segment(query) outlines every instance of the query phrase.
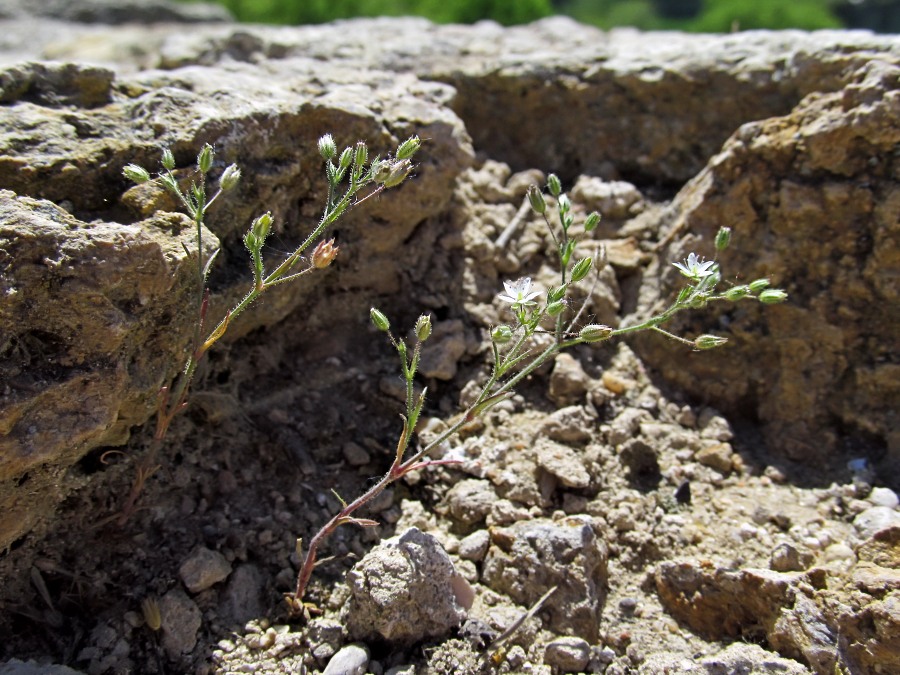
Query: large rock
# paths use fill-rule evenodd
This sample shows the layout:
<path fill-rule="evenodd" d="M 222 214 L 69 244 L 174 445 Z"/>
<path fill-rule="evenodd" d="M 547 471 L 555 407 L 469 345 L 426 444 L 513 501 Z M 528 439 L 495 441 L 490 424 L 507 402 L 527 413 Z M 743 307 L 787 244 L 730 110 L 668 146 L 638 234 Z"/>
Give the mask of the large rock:
<path fill-rule="evenodd" d="M 645 336 L 637 341 L 639 355 L 661 370 L 667 379 L 724 409 L 761 418 L 769 443 L 790 458 L 815 461 L 837 447 L 840 433 L 852 430 L 854 452 L 877 458 L 887 446 L 892 467 L 900 466 L 900 447 L 895 406 L 900 397 L 900 367 L 896 362 L 900 331 L 900 190 L 897 183 L 896 147 L 900 139 L 900 67 L 874 59 L 852 76 L 852 82 L 837 93 L 810 95 L 788 115 L 743 125 L 708 166 L 679 193 L 662 221 L 669 231 L 658 262 L 645 274 L 644 308 L 673 293 L 681 277 L 669 261 L 683 259 L 690 250 L 712 257 L 714 232 L 724 224 L 734 229 L 733 246 L 721 258 L 726 281 L 739 271 L 741 283 L 766 276 L 791 294 L 787 304 L 765 308 L 748 301 L 685 314 L 673 323 L 678 333 L 724 332 L 732 342 L 725 348 L 693 357 L 675 344 Z"/>
<path fill-rule="evenodd" d="M 278 321 L 300 307 L 311 316 L 326 316 L 309 304 L 325 303 L 330 321 L 367 314 L 370 295 L 397 291 L 403 270 L 396 264 L 397 250 L 423 220 L 439 211 L 449 199 L 456 175 L 472 161 L 467 136 L 458 118 L 443 104 L 451 93 L 445 85 L 420 82 L 414 77 L 337 67 L 326 74 L 319 63 L 281 60 L 263 68 L 242 64 L 221 68 L 146 73 L 120 81 L 103 68 L 66 64 L 24 63 L 0 73 L 0 184 L 9 189 L 0 196 L 0 372 L 4 376 L 0 398 L 0 550 L 33 527 L 66 492 L 59 478 L 68 466 L 97 446 L 122 444 L 133 426 L 145 423 L 154 410 L 157 391 L 181 368 L 192 331 L 197 268 L 182 264 L 196 251 L 195 232 L 165 196 L 147 185 L 131 188 L 120 172 L 129 161 L 157 168 L 161 145 L 172 148 L 179 167 L 190 167 L 203 142 L 216 145 L 216 174 L 233 161 L 245 172 L 241 187 L 223 197 L 209 215 L 205 257 L 220 240 L 224 247 L 210 282 L 213 294 L 208 324 L 222 316 L 247 291 L 246 255 L 240 239 L 253 217 L 269 209 L 274 215 L 280 248 L 298 244 L 317 222 L 326 184 L 316 149 L 317 137 L 332 130 L 342 145 L 366 138 L 372 154 L 383 153 L 414 132 L 428 139 L 429 153 L 416 169 L 416 180 L 350 213 L 342 222 L 343 291 L 311 295 L 314 285 L 277 287 L 231 327 L 229 340 Z"/>

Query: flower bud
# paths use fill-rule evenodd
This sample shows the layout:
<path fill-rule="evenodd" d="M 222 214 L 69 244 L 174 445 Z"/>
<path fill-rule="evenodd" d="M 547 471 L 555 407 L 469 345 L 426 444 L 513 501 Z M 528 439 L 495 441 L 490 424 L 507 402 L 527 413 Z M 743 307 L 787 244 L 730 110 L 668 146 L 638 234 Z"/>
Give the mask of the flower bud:
<path fill-rule="evenodd" d="M 780 289 L 766 289 L 759 293 L 759 301 L 765 304 L 777 304 L 783 302 L 787 299 L 788 295 L 786 292 Z"/>
<path fill-rule="evenodd" d="M 730 301 L 737 301 L 750 295 L 750 287 L 746 285 L 739 285 L 741 286 L 736 286 L 729 289 L 724 293 L 725 298 Z"/>
<path fill-rule="evenodd" d="M 366 164 L 368 157 L 368 153 L 366 144 L 362 141 L 358 141 L 355 147 L 354 158 L 354 164 L 358 166 L 363 166 Z"/>
<path fill-rule="evenodd" d="M 591 258 L 583 258 L 576 263 L 573 268 L 571 274 L 571 278 L 572 282 L 578 282 L 585 278 L 591 271 L 593 262 Z"/>
<path fill-rule="evenodd" d="M 589 343 L 602 341 L 610 338 L 614 330 L 608 326 L 594 324 L 590 324 L 583 327 L 579 333 L 579 338 L 584 342 Z"/>
<path fill-rule="evenodd" d="M 761 278 L 753 281 L 749 284 L 749 288 L 751 292 L 755 294 L 760 292 L 764 290 L 770 286 L 770 282 L 768 278 Z"/>
<path fill-rule="evenodd" d="M 491 338 L 494 343 L 499 344 L 504 344 L 510 341 L 513 336 L 513 331 L 511 327 L 507 325 L 500 325 L 493 329 L 491 333 Z"/>
<path fill-rule="evenodd" d="M 373 324 L 378 330 L 386 332 L 390 329 L 390 324 L 388 318 L 379 310 L 374 307 L 370 309 L 370 317 Z"/>
<path fill-rule="evenodd" d="M 547 181 L 548 188 L 550 192 L 554 197 L 558 197 L 562 193 L 562 188 L 561 183 L 558 177 L 554 174 L 549 174 Z"/>
<path fill-rule="evenodd" d="M 542 192 L 536 186 L 532 185 L 527 189 L 527 196 L 533 211 L 539 215 L 543 215 L 546 211 L 546 203 Z"/>
<path fill-rule="evenodd" d="M 268 234 L 273 221 L 270 211 L 266 213 L 256 218 L 251 225 L 251 231 L 258 240 L 261 246 Z"/>
<path fill-rule="evenodd" d="M 561 214 L 568 214 L 571 209 L 571 202 L 568 196 L 563 194 L 558 197 L 558 209 Z"/>
<path fill-rule="evenodd" d="M 353 159 L 354 155 L 354 151 L 351 147 L 346 147 L 342 152 L 339 159 L 339 165 L 341 169 L 347 169 L 350 165 Z"/>
<path fill-rule="evenodd" d="M 123 169 L 124 176 L 136 184 L 140 184 L 145 183 L 151 180 L 151 176 L 147 170 L 140 166 L 135 164 L 128 164 Z"/>
<path fill-rule="evenodd" d="M 239 168 L 236 164 L 230 164 L 224 171 L 220 179 L 220 188 L 224 191 L 228 191 L 234 188 L 239 183 L 241 176 L 241 172 Z"/>
<path fill-rule="evenodd" d="M 552 303 L 561 300 L 565 295 L 566 291 L 568 287 L 567 284 L 564 284 L 559 287 L 555 288 L 548 289 L 548 303 Z"/>
<path fill-rule="evenodd" d="M 339 247 L 334 245 L 334 238 L 328 240 L 324 240 L 319 243 L 314 250 L 311 258 L 313 267 L 320 269 L 326 268 L 333 262 L 339 251 Z"/>
<path fill-rule="evenodd" d="M 597 227 L 601 220 L 601 216 L 598 212 L 594 211 L 589 214 L 586 219 L 584 223 L 584 228 L 586 232 L 591 232 Z"/>
<path fill-rule="evenodd" d="M 732 232 L 731 228 L 727 227 L 721 227 L 718 231 L 715 238 L 715 246 L 717 251 L 722 251 L 726 249 L 730 243 Z"/>
<path fill-rule="evenodd" d="M 252 229 L 246 232 L 243 238 L 245 245 L 249 251 L 254 252 L 258 251 L 262 245 Z"/>
<path fill-rule="evenodd" d="M 203 147 L 197 157 L 197 166 L 199 171 L 204 174 L 208 173 L 212 166 L 214 158 L 214 151 L 211 145 L 207 143 Z"/>
<path fill-rule="evenodd" d="M 704 334 L 699 336 L 694 340 L 694 344 L 697 349 L 704 350 L 716 348 L 726 343 L 728 340 L 725 338 L 709 334 Z"/>
<path fill-rule="evenodd" d="M 561 300 L 557 300 L 559 301 L 552 302 L 548 304 L 546 310 L 549 316 L 553 317 L 557 316 L 565 309 L 566 305 L 565 301 Z"/>
<path fill-rule="evenodd" d="M 335 157 L 337 150 L 335 142 L 331 134 L 324 134 L 318 141 L 318 150 L 323 159 L 327 161 Z"/>
<path fill-rule="evenodd" d="M 174 156 L 172 152 L 169 148 L 164 148 L 162 152 L 161 165 L 166 169 L 172 171 L 175 167 L 175 160 Z"/>
<path fill-rule="evenodd" d="M 396 186 L 403 182 L 412 169 L 412 165 L 409 159 L 405 159 L 394 163 L 389 166 L 389 171 L 387 177 L 381 181 L 385 188 L 391 188 Z"/>
<path fill-rule="evenodd" d="M 422 315 L 417 320 L 415 327 L 415 333 L 417 338 L 420 342 L 424 342 L 430 337 L 432 330 L 431 318 L 427 315 Z"/>
<path fill-rule="evenodd" d="M 421 142 L 418 136 L 412 136 L 401 144 L 398 148 L 396 154 L 396 160 L 402 160 L 409 159 L 417 152 L 421 145 Z"/>
<path fill-rule="evenodd" d="M 162 625 L 161 611 L 158 602 L 154 597 L 144 597 L 141 603 L 141 609 L 147 627 L 154 632 L 159 631 Z"/>

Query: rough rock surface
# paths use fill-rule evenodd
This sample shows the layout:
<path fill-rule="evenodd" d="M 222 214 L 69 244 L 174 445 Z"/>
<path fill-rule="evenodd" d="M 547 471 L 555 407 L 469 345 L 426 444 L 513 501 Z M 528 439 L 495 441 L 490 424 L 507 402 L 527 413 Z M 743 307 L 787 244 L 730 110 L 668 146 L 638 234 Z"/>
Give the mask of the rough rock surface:
<path fill-rule="evenodd" d="M 420 20 L 374 20 L 295 28 L 206 24 L 78 24 L 30 15 L 29 8 L 71 4 L 6 4 L 0 59 L 0 544 L 2 658 L 66 661 L 88 672 L 320 672 L 347 648 L 346 573 L 381 538 L 415 527 L 438 540 L 474 597 L 465 630 L 456 612 L 424 650 L 422 624 L 386 652 L 383 639 L 363 630 L 373 672 L 477 673 L 491 663 L 504 673 L 579 668 L 610 675 L 639 671 L 875 673 L 899 668 L 897 464 L 897 173 L 899 41 L 862 33 L 750 33 L 720 36 L 602 32 L 557 18 L 518 28 L 435 26 Z M 590 320 L 627 326 L 670 297 L 677 274 L 669 263 L 692 250 L 709 257 L 715 227 L 728 223 L 736 234 L 721 262 L 745 281 L 765 275 L 790 292 L 791 302 L 763 310 L 750 303 L 688 315 L 671 326 L 678 334 L 724 333 L 732 343 L 718 353 L 695 354 L 655 336 L 612 347 L 574 349 L 521 384 L 520 391 L 440 448 L 458 463 L 417 471 L 368 506 L 377 529 L 340 528 L 330 540 L 307 597 L 325 614 L 306 623 L 286 618 L 277 603 L 294 585 L 296 538 L 307 539 L 340 505 L 334 494 L 355 495 L 385 469 L 396 445 L 396 356 L 366 322 L 369 306 L 378 305 L 401 327 L 430 311 L 438 336 L 425 364 L 430 433 L 438 433 L 485 375 L 486 331 L 510 317 L 497 295 L 502 281 L 528 275 L 542 291 L 554 284 L 553 239 L 521 205 L 528 185 L 545 182 L 547 170 L 563 175 L 577 216 L 597 208 L 605 218 L 585 248 L 606 250 L 609 264 L 580 295 Z M 186 220 L 153 184 L 130 189 L 120 174 L 126 162 L 155 166 L 161 145 L 172 147 L 182 176 L 205 141 L 216 144 L 217 172 L 234 160 L 245 172 L 238 193 L 216 204 L 204 241 L 224 247 L 210 284 L 218 314 L 244 291 L 246 260 L 239 238 L 253 217 L 268 209 L 277 217 L 271 256 L 288 251 L 319 217 L 324 187 L 314 141 L 329 130 L 343 145 L 364 137 L 374 153 L 415 132 L 427 140 L 411 182 L 352 211 L 337 230 L 342 256 L 311 283 L 281 288 L 243 316 L 201 371 L 189 411 L 175 420 L 157 471 L 125 525 L 117 517 L 153 432 L 147 430 L 157 391 L 178 369 L 191 336 L 194 239 Z M 179 566 L 197 550 L 218 551 L 217 569 L 234 569 L 225 583 L 200 584 L 190 599 L 180 588 Z M 161 598 L 162 633 L 153 633 L 139 610 L 146 598 Z M 515 625 L 515 631 L 489 659 L 490 641 Z M 726 647 L 711 640 L 740 638 L 759 644 Z M 129 460 L 110 465 L 110 447 L 121 448 Z M 540 609 L 532 605 L 553 584 L 559 587 Z M 409 585 L 423 581 L 405 566 Z"/>

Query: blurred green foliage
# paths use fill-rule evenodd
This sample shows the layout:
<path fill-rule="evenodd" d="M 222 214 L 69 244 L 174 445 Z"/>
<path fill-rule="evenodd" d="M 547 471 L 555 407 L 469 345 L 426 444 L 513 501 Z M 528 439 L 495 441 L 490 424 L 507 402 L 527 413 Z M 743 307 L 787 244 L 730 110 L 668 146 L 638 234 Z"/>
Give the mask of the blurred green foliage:
<path fill-rule="evenodd" d="M 239 21 L 281 24 L 310 24 L 327 22 L 338 19 L 357 17 L 415 15 L 425 17 L 439 23 L 471 23 L 484 19 L 492 19 L 504 25 L 511 25 L 525 23 L 551 15 L 553 11 L 550 0 L 311 0 L 219 0 Z"/>
<path fill-rule="evenodd" d="M 227 7 L 239 21 L 278 24 L 298 24 L 321 23 L 355 17 L 420 15 L 438 23 L 470 23 L 489 18 L 505 25 L 526 23 L 555 14 L 568 15 L 580 21 L 607 29 L 619 26 L 631 26 L 645 30 L 672 30 L 714 32 L 729 32 L 735 30 L 796 28 L 810 30 L 822 28 L 859 27 L 881 32 L 900 32 L 900 0 L 214 0 Z"/>

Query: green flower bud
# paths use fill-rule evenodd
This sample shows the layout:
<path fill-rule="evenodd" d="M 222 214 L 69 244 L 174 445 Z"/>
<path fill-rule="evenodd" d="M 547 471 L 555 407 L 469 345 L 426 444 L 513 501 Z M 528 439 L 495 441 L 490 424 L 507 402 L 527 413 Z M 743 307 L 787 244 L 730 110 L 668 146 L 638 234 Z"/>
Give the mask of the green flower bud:
<path fill-rule="evenodd" d="M 335 157 L 337 153 L 337 148 L 334 140 L 331 134 L 324 134 L 318 141 L 318 150 L 323 159 L 327 161 Z"/>
<path fill-rule="evenodd" d="M 415 333 L 417 338 L 420 342 L 424 342 L 430 337 L 432 330 L 431 318 L 427 315 L 422 315 L 417 320 L 415 327 Z"/>
<path fill-rule="evenodd" d="M 171 192 L 176 195 L 180 194 L 179 186 L 177 182 L 173 176 L 169 174 L 165 174 L 160 176 L 160 180 L 164 186 Z"/>
<path fill-rule="evenodd" d="M 385 188 L 391 188 L 396 186 L 403 182 L 412 170 L 412 165 L 409 159 L 396 162 L 390 165 L 387 177 L 381 181 Z"/>
<path fill-rule="evenodd" d="M 584 228 L 586 232 L 591 232 L 597 227 L 601 220 L 601 215 L 596 211 L 590 213 L 587 217 L 584 223 Z"/>
<path fill-rule="evenodd" d="M 552 317 L 558 316 L 565 308 L 566 304 L 564 300 L 557 300 L 559 301 L 552 302 L 548 304 L 546 310 L 548 314 Z"/>
<path fill-rule="evenodd" d="M 527 194 L 532 210 L 539 215 L 543 215 L 546 211 L 546 203 L 543 194 L 536 186 L 533 185 L 528 188 Z"/>
<path fill-rule="evenodd" d="M 402 160 L 409 159 L 417 152 L 421 145 L 421 142 L 418 136 L 412 136 L 401 144 L 398 148 L 396 154 L 396 160 Z"/>
<path fill-rule="evenodd" d="M 727 227 L 721 227 L 718 231 L 715 238 L 715 246 L 717 251 L 722 251 L 726 249 L 730 243 L 732 232 L 731 228 Z"/>
<path fill-rule="evenodd" d="M 743 298 L 747 297 L 751 294 L 750 287 L 746 285 L 739 285 L 741 286 L 736 286 L 729 289 L 724 293 L 725 298 L 730 301 L 737 301 Z"/>
<path fill-rule="evenodd" d="M 197 157 L 197 166 L 199 171 L 203 174 L 208 173 L 212 166 L 214 158 L 214 150 L 210 144 L 205 144 L 201 150 Z"/>
<path fill-rule="evenodd" d="M 256 218 L 251 225 L 251 231 L 259 241 L 261 246 L 268 234 L 273 221 L 270 211 L 266 213 Z"/>
<path fill-rule="evenodd" d="M 354 149 L 348 147 L 343 150 L 339 159 L 339 165 L 341 169 L 347 169 L 350 165 L 353 160 L 354 154 Z"/>
<path fill-rule="evenodd" d="M 568 287 L 567 284 L 564 284 L 559 287 L 548 290 L 548 303 L 552 303 L 560 300 L 564 297 Z"/>
<path fill-rule="evenodd" d="M 550 174 L 547 180 L 547 184 L 551 194 L 555 197 L 559 197 L 562 191 L 561 183 L 558 177 L 554 174 Z"/>
<path fill-rule="evenodd" d="M 374 307 L 370 309 L 370 317 L 373 324 L 378 330 L 386 332 L 390 329 L 390 324 L 388 318 L 379 310 Z"/>
<path fill-rule="evenodd" d="M 151 176 L 147 170 L 140 166 L 135 164 L 128 164 L 123 169 L 124 176 L 136 184 L 140 184 L 145 183 L 151 180 Z"/>
<path fill-rule="evenodd" d="M 366 164 L 368 157 L 368 153 L 366 145 L 363 141 L 359 141 L 356 145 L 355 149 L 354 160 L 355 165 L 359 166 L 363 166 Z"/>
<path fill-rule="evenodd" d="M 500 325 L 493 329 L 491 333 L 491 338 L 494 343 L 499 344 L 504 344 L 510 341 L 513 336 L 513 331 L 511 327 L 507 325 Z"/>
<path fill-rule="evenodd" d="M 699 336 L 694 340 L 694 344 L 697 349 L 704 350 L 716 348 L 725 344 L 728 340 L 725 338 L 708 334 L 704 334 Z"/>
<path fill-rule="evenodd" d="M 561 214 L 568 214 L 571 209 L 571 202 L 568 196 L 563 194 L 558 197 L 558 209 Z"/>
<path fill-rule="evenodd" d="M 164 148 L 162 152 L 161 165 L 166 169 L 172 171 L 175 167 L 175 160 L 174 156 L 172 152 L 169 148 Z"/>
<path fill-rule="evenodd" d="M 597 342 L 609 339 L 612 335 L 613 329 L 608 326 L 594 324 L 590 324 L 583 327 L 579 333 L 579 337 L 583 342 L 590 343 Z"/>
<path fill-rule="evenodd" d="M 239 168 L 236 164 L 230 164 L 224 171 L 220 179 L 220 188 L 224 191 L 228 191 L 237 186 L 241 178 L 241 172 Z"/>
<path fill-rule="evenodd" d="M 572 282 L 578 282 L 585 278 L 591 271 L 593 262 L 591 258 L 583 258 L 576 263 L 573 268 L 571 274 L 571 278 Z"/>
<path fill-rule="evenodd" d="M 749 288 L 751 292 L 755 294 L 760 292 L 764 290 L 770 286 L 770 280 L 767 278 L 761 278 L 753 281 L 749 284 Z"/>
<path fill-rule="evenodd" d="M 765 304 L 777 304 L 783 302 L 787 299 L 788 295 L 786 292 L 780 289 L 765 289 L 758 295 L 759 301 Z"/>
<path fill-rule="evenodd" d="M 243 238 L 245 245 L 249 251 L 253 252 L 258 251 L 261 246 L 262 245 L 252 229 L 247 231 Z"/>

